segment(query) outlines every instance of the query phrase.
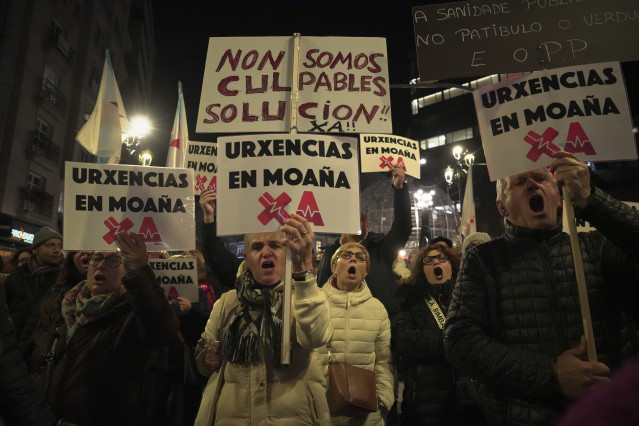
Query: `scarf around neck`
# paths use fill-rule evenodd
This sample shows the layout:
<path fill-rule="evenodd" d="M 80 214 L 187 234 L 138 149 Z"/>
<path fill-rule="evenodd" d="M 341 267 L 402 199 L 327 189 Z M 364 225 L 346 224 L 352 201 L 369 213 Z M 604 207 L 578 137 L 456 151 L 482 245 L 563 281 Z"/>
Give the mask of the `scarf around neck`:
<path fill-rule="evenodd" d="M 62 315 L 67 327 L 67 332 L 66 341 L 68 342 L 75 333 L 79 327 L 88 323 L 103 315 L 118 302 L 120 297 L 124 292 L 123 286 L 111 293 L 91 296 L 86 280 L 81 282 L 67 292 L 62 301 L 61 307 Z"/>
<path fill-rule="evenodd" d="M 240 302 L 239 308 L 230 319 L 228 327 L 222 331 L 222 337 L 225 359 L 230 362 L 241 363 L 251 363 L 257 361 L 272 361 L 277 366 L 281 365 L 281 346 L 282 314 L 281 309 L 283 299 L 282 295 L 283 287 L 279 284 L 269 287 L 263 287 L 255 282 L 250 271 L 246 271 L 237 277 L 236 284 L 237 296 Z"/>

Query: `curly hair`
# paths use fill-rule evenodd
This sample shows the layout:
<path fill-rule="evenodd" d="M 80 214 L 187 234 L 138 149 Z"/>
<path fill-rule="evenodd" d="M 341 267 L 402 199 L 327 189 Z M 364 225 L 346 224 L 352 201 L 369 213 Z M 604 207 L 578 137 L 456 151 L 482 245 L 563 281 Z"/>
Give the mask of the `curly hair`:
<path fill-rule="evenodd" d="M 458 254 L 451 249 L 442 247 L 440 244 L 429 244 L 421 249 L 412 262 L 410 276 L 402 283 L 411 284 L 416 284 L 426 279 L 423 267 L 423 260 L 429 252 L 434 250 L 447 255 L 451 264 L 452 270 L 452 280 L 456 279 L 459 269 L 461 260 Z"/>

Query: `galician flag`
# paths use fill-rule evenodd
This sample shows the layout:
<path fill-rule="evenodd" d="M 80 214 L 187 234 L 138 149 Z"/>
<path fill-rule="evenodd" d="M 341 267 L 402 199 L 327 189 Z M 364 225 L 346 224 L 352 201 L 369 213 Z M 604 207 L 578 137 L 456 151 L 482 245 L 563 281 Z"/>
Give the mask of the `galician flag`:
<path fill-rule="evenodd" d="M 462 209 L 461 223 L 460 230 L 461 235 L 466 236 L 470 235 L 472 233 L 477 232 L 476 226 L 475 207 L 473 194 L 472 175 L 472 166 L 470 166 L 468 170 L 466 186 L 463 202 Z"/>
<path fill-rule="evenodd" d="M 106 50 L 104 67 L 98 94 L 93 112 L 78 133 L 75 139 L 89 152 L 98 157 L 102 157 L 110 163 L 119 163 L 120 156 L 123 140 L 129 132 L 129 123 L 113 70 L 108 50 Z"/>
<path fill-rule="evenodd" d="M 171 167 L 181 168 L 185 167 L 185 156 L 189 139 L 184 99 L 182 89 L 181 82 L 178 82 L 178 102 L 167 155 L 166 166 Z"/>

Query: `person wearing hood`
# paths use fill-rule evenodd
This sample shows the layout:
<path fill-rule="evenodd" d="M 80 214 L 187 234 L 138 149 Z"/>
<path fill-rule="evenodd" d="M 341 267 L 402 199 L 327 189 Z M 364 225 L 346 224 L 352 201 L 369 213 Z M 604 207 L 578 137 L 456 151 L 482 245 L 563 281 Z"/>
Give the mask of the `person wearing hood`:
<path fill-rule="evenodd" d="M 398 288 L 394 306 L 391 312 L 392 338 L 393 346 L 400 356 L 404 379 L 404 388 L 401 409 L 402 424 L 423 425 L 452 425 L 459 424 L 456 402 L 455 372 L 452 366 L 446 361 L 443 344 L 443 328 L 460 262 L 458 255 L 451 249 L 442 244 L 435 243 L 424 246 L 412 263 L 411 274 Z"/>
<path fill-rule="evenodd" d="M 318 352 L 325 376 L 328 381 L 328 363 L 344 363 L 375 372 L 376 391 L 378 403 L 378 411 L 349 417 L 332 412 L 332 425 L 377 425 L 385 423 L 383 419 L 394 404 L 394 382 L 390 342 L 391 336 L 390 323 L 387 312 L 382 303 L 372 295 L 365 280 L 370 268 L 370 256 L 365 247 L 358 243 L 351 242 L 340 246 L 331 259 L 331 269 L 333 273 L 322 288 L 330 304 L 330 316 L 334 331 L 330 345 L 319 348 Z"/>

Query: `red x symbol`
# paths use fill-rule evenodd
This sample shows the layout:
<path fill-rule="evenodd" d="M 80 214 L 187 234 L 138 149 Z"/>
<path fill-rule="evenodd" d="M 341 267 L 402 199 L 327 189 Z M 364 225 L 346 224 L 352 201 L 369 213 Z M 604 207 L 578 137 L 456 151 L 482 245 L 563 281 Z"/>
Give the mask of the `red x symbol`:
<path fill-rule="evenodd" d="M 205 175 L 197 175 L 196 178 L 197 181 L 195 186 L 195 190 L 199 191 L 203 191 L 205 188 L 204 184 L 205 184 L 208 179 Z"/>
<path fill-rule="evenodd" d="M 398 165 L 405 171 L 406 171 L 406 167 L 404 161 L 402 157 L 399 157 L 396 163 L 396 165 Z"/>
<path fill-rule="evenodd" d="M 117 234 L 122 232 L 126 232 L 133 227 L 133 223 L 130 219 L 126 218 L 119 224 L 113 217 L 109 217 L 104 223 L 109 230 L 103 237 L 103 238 L 108 244 L 112 244 L 116 239 Z"/>
<path fill-rule="evenodd" d="M 533 163 L 538 161 L 542 154 L 546 154 L 550 156 L 552 153 L 561 150 L 557 146 L 552 143 L 552 140 L 560 133 L 551 127 L 548 127 L 541 136 L 532 130 L 524 137 L 524 141 L 532 145 L 532 147 L 525 157 L 529 158 Z"/>
<path fill-rule="evenodd" d="M 382 156 L 381 155 L 380 160 L 381 162 L 379 167 L 383 170 L 386 166 L 387 167 L 390 169 L 394 168 L 393 167 L 393 159 L 395 159 L 391 156 L 388 157 Z"/>
<path fill-rule="evenodd" d="M 216 191 L 216 176 L 213 176 L 211 180 L 207 189 L 210 190 Z"/>
<path fill-rule="evenodd" d="M 283 209 L 293 199 L 284 192 L 275 199 L 266 191 L 258 200 L 265 208 L 257 217 L 264 226 L 273 219 L 277 220 L 281 224 L 283 224 L 284 220 L 291 216 Z"/>

